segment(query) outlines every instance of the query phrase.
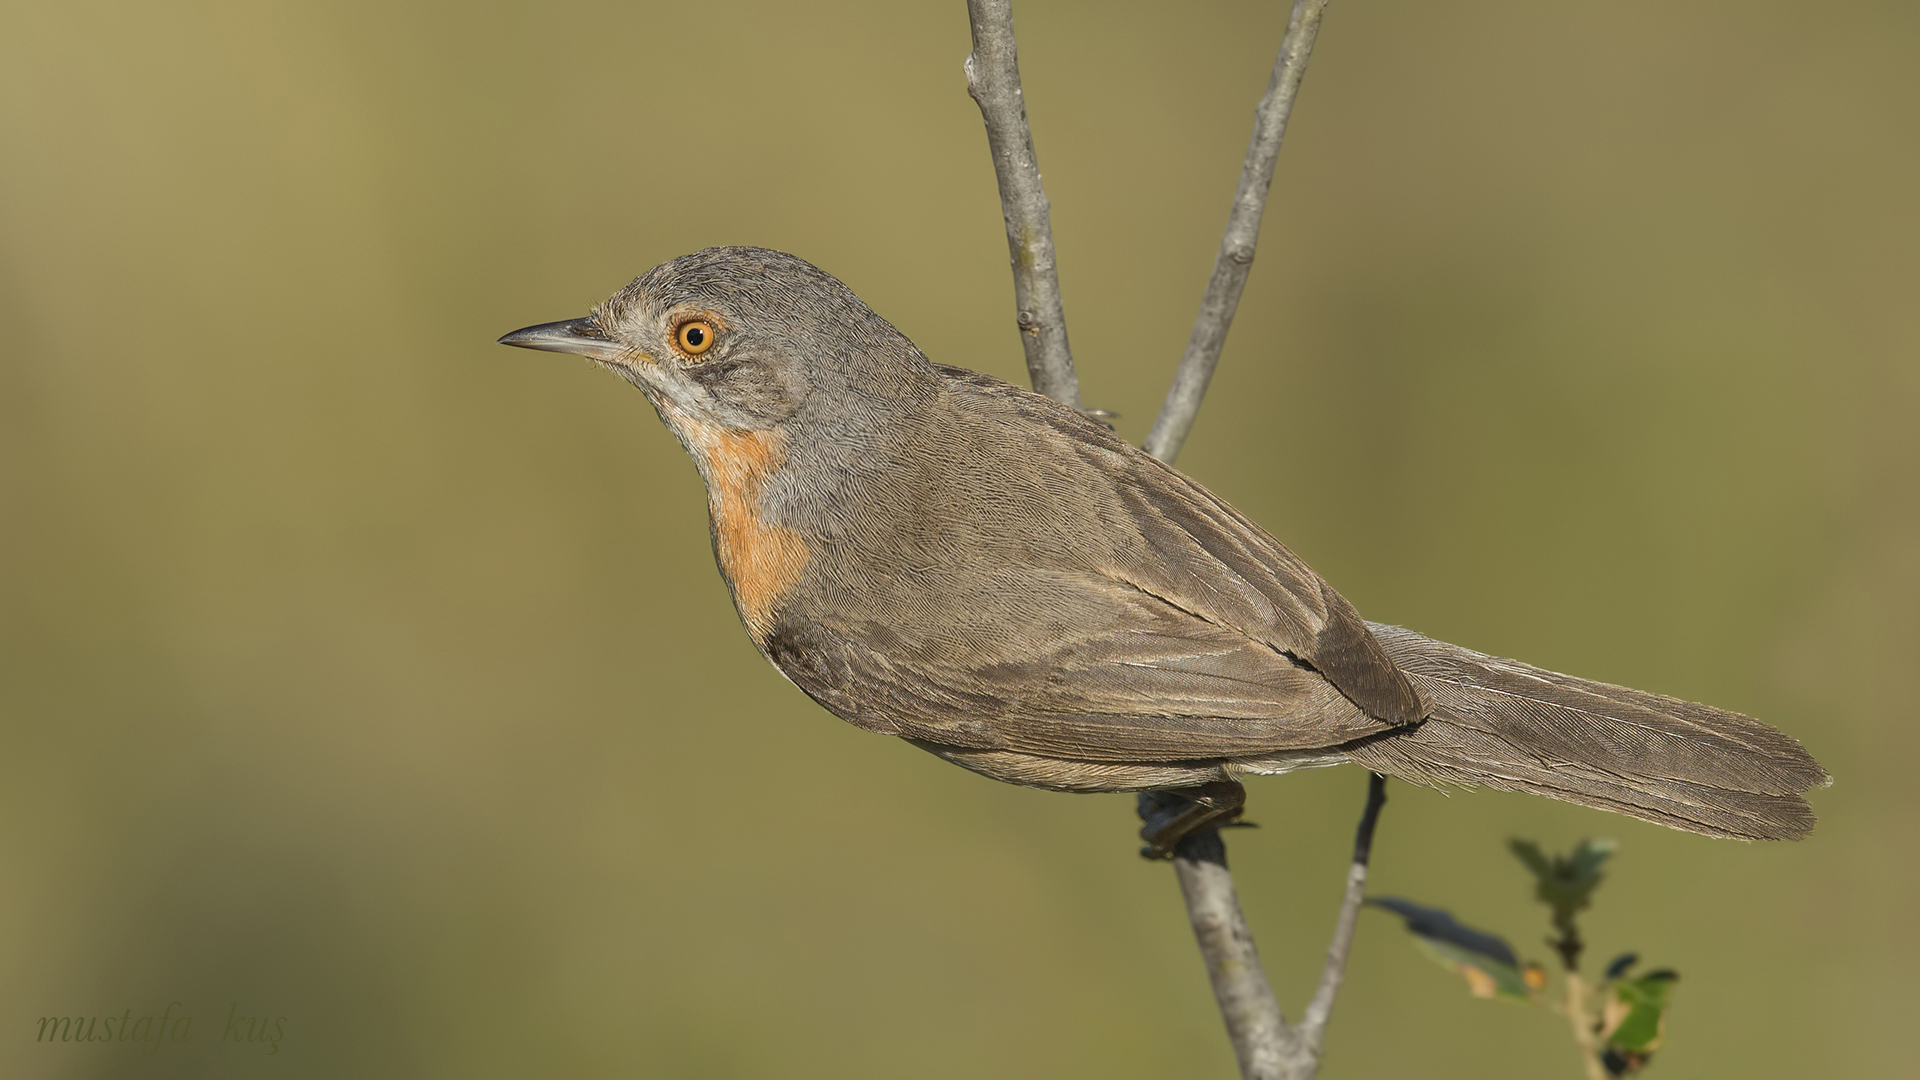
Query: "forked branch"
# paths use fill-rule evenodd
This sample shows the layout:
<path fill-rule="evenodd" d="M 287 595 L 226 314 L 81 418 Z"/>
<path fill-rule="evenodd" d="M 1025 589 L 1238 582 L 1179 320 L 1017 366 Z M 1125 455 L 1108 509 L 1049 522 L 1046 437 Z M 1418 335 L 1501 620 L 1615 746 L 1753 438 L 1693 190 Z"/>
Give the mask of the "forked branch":
<path fill-rule="evenodd" d="M 1384 777 L 1372 775 L 1334 936 L 1320 982 L 1298 1028 L 1287 1023 L 1262 969 L 1226 863 L 1224 845 L 1217 829 L 1205 829 L 1178 842 L 1173 860 L 1191 922 L 1244 1077 L 1253 1080 L 1309 1080 L 1317 1071 L 1327 1021 L 1344 975 L 1362 901 L 1373 834 L 1384 799 Z M 973 45 L 965 65 L 969 92 L 979 106 L 986 125 L 1006 227 L 1022 341 L 1034 389 L 1077 409 L 1082 405 L 1067 339 L 1050 227 L 1049 205 L 1041 181 L 1021 89 L 1009 0 L 967 0 Z M 1256 111 L 1256 124 L 1216 264 L 1190 342 L 1145 449 L 1171 464 L 1189 432 L 1210 381 L 1248 275 L 1282 137 L 1317 34 L 1326 0 L 1296 0 L 1269 86 Z"/>
<path fill-rule="evenodd" d="M 1173 859 L 1189 917 L 1243 1077 L 1247 1080 L 1312 1080 L 1323 1054 L 1325 1030 L 1342 983 L 1363 900 L 1374 833 L 1385 801 L 1384 776 L 1371 774 L 1365 807 L 1357 829 L 1345 890 L 1320 982 L 1297 1027 L 1287 1022 L 1261 966 L 1226 864 L 1224 846 L 1217 829 L 1206 829 L 1180 840 Z"/>

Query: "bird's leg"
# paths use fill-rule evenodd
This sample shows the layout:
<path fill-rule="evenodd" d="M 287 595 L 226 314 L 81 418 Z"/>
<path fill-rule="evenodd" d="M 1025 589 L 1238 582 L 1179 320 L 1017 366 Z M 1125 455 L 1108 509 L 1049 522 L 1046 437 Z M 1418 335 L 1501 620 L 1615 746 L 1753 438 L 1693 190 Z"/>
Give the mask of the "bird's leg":
<path fill-rule="evenodd" d="M 1138 812 L 1143 821 L 1139 836 L 1148 843 L 1141 850 L 1141 856 L 1152 859 L 1172 858 L 1176 848 L 1183 839 L 1198 832 L 1234 823 L 1240 817 L 1245 801 L 1245 789 L 1237 781 L 1212 781 L 1195 787 L 1141 792 L 1138 797 Z"/>

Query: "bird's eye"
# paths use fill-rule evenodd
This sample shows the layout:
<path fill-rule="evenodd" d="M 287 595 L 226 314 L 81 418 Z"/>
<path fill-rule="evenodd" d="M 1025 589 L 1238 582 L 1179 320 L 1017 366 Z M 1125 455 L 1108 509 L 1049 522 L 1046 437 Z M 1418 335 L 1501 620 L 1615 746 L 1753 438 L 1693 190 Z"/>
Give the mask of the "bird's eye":
<path fill-rule="evenodd" d="M 713 326 L 704 320 L 692 320 L 681 324 L 675 329 L 675 342 L 680 351 L 690 357 L 697 357 L 708 351 L 713 345 L 715 334 Z"/>

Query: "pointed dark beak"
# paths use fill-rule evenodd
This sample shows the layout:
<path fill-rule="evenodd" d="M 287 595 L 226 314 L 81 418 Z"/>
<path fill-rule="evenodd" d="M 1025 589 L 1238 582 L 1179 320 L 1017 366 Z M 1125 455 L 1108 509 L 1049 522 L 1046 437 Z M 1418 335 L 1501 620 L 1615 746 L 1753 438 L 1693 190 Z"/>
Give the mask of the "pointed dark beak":
<path fill-rule="evenodd" d="M 527 349 L 576 354 L 606 361 L 617 360 L 629 354 L 630 350 L 607 336 L 591 317 L 528 326 L 498 338 L 498 343 Z"/>

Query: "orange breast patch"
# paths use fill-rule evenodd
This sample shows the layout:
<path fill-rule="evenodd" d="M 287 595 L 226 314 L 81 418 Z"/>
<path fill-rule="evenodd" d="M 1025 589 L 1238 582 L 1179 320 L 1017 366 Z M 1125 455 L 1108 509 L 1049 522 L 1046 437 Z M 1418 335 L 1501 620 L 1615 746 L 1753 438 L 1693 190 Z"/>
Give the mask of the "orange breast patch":
<path fill-rule="evenodd" d="M 776 432 L 742 432 L 698 420 L 675 408 L 668 416 L 696 456 L 702 458 L 709 495 L 711 524 L 719 566 L 731 589 L 740 614 L 754 638 L 758 641 L 770 627 L 775 604 L 799 579 L 811 555 L 801 534 L 761 519 L 760 502 L 767 478 L 785 462 L 784 435 Z"/>

